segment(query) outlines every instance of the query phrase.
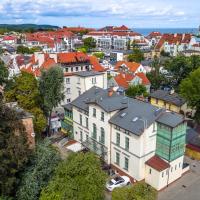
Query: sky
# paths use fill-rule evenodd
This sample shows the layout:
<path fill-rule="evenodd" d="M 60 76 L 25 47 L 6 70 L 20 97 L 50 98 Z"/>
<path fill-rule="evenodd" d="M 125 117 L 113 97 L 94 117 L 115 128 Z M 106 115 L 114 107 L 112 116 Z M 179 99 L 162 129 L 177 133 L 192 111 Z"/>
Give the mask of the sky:
<path fill-rule="evenodd" d="M 200 0 L 0 0 L 0 23 L 15 24 L 29 23 L 44 24 L 63 26 L 81 26 L 99 28 L 108 25 L 114 25 L 116 26 L 124 24 L 131 28 L 135 27 L 140 28 L 175 28 L 192 27 L 197 28 L 200 24 Z"/>

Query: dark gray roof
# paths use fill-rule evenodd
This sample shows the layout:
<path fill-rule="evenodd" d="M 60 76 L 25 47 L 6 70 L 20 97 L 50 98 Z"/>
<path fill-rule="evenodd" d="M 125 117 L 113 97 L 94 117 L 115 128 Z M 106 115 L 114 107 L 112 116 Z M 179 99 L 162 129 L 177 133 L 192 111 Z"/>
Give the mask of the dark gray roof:
<path fill-rule="evenodd" d="M 65 105 L 63 105 L 64 109 L 71 111 L 72 111 L 72 107 L 73 107 L 71 103 Z"/>
<path fill-rule="evenodd" d="M 91 103 L 96 104 L 106 111 L 107 112 L 111 112 L 113 111 L 122 109 L 127 107 L 127 102 L 124 98 L 124 96 L 113 93 L 112 97 L 109 97 L 108 94 L 108 90 L 105 90 L 101 88 L 93 86 L 92 88 L 81 95 L 71 103 L 73 105 L 83 110 L 88 111 L 89 111 L 89 104 Z"/>
<path fill-rule="evenodd" d="M 126 97 L 118 94 L 114 92 L 112 96 L 108 96 L 108 91 L 97 87 L 93 87 L 81 95 L 70 104 L 74 106 L 88 112 L 89 110 L 89 104 L 96 104 L 100 107 L 107 112 L 111 112 L 117 110 L 119 111 L 111 118 L 109 122 L 126 130 L 134 134 L 139 136 L 143 133 L 145 128 L 147 128 L 156 121 L 173 127 L 182 122 L 183 120 L 182 116 L 177 114 L 168 113 L 164 110 L 147 103 L 131 98 Z"/>
<path fill-rule="evenodd" d="M 75 74 L 78 76 L 85 77 L 94 76 L 103 74 L 103 72 L 89 71 L 82 71 L 74 73 Z"/>
<path fill-rule="evenodd" d="M 169 93 L 171 92 L 162 90 L 158 90 L 150 94 L 151 97 L 166 101 L 167 102 L 171 103 L 177 106 L 182 106 L 185 102 L 186 101 L 182 98 L 176 93 L 171 94 Z"/>
<path fill-rule="evenodd" d="M 134 99 L 128 98 L 129 100 L 128 108 L 124 109 L 111 118 L 110 123 L 114 124 L 137 135 L 141 135 L 144 131 L 145 128 L 147 128 L 159 117 L 160 113 L 164 112 L 164 110 L 151 105 L 152 104 L 147 103 Z"/>
<path fill-rule="evenodd" d="M 166 112 L 162 113 L 156 121 L 165 125 L 169 126 L 173 128 L 177 126 L 183 122 L 184 120 L 184 116 L 181 115 L 173 112 Z"/>

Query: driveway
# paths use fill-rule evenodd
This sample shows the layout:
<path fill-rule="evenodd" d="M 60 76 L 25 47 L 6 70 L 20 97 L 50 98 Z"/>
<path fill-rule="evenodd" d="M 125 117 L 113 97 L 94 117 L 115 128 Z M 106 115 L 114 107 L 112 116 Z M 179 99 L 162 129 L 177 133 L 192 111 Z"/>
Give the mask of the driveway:
<path fill-rule="evenodd" d="M 200 161 L 192 160 L 189 158 L 187 157 L 185 158 L 186 162 L 190 164 L 190 171 L 184 175 L 183 176 L 182 178 L 173 183 L 167 188 L 160 192 L 159 191 L 158 200 L 200 200 Z"/>

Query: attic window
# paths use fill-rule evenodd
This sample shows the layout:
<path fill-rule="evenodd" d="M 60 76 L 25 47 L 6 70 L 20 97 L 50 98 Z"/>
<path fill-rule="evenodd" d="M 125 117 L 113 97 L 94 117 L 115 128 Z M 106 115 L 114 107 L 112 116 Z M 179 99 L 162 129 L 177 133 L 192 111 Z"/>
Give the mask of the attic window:
<path fill-rule="evenodd" d="M 134 117 L 132 120 L 132 122 L 136 122 L 138 119 L 138 117 Z"/>
<path fill-rule="evenodd" d="M 122 113 L 121 115 L 122 119 L 127 113 Z"/>

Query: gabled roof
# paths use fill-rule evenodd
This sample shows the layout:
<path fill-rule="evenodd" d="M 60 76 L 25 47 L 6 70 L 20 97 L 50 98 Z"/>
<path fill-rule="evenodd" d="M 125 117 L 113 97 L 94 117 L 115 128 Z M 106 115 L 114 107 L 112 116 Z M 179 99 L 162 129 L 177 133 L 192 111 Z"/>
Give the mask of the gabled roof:
<path fill-rule="evenodd" d="M 125 73 L 121 73 L 114 77 L 115 80 L 118 85 L 119 86 L 124 88 L 127 89 L 129 85 L 130 81 L 132 81 L 134 77 L 134 75 Z"/>
<path fill-rule="evenodd" d="M 57 58 L 58 56 L 58 63 L 77 63 L 81 62 L 80 63 L 89 61 L 89 56 L 88 58 L 87 54 L 80 52 L 70 52 L 68 53 L 58 53 Z"/>
<path fill-rule="evenodd" d="M 92 66 L 92 69 L 95 71 L 102 72 L 106 70 L 102 67 L 104 66 L 100 66 L 102 65 L 100 64 L 97 57 L 95 56 L 89 56 L 89 59 Z"/>
<path fill-rule="evenodd" d="M 129 71 L 133 72 L 137 72 L 136 71 L 140 66 L 142 64 L 134 62 L 119 61 L 118 61 L 115 66 L 115 70 L 119 70 L 122 66 L 126 66 L 129 70 Z"/>
<path fill-rule="evenodd" d="M 147 161 L 146 160 L 146 165 L 147 165 L 160 172 L 170 167 L 170 164 L 165 161 L 156 155 L 154 156 Z"/>
<path fill-rule="evenodd" d="M 157 90 L 149 95 L 153 98 L 154 98 L 162 100 L 175 105 L 178 106 L 182 106 L 186 101 L 176 93 L 169 94 L 171 93 L 168 91 L 161 90 Z"/>
<path fill-rule="evenodd" d="M 135 75 L 142 79 L 142 84 L 145 85 L 150 85 L 150 82 L 145 74 L 141 72 L 142 73 L 138 73 Z"/>
<path fill-rule="evenodd" d="M 52 68 L 50 67 L 56 64 L 55 60 L 52 58 L 47 58 L 43 63 L 41 66 L 42 69 L 47 69 Z"/>

